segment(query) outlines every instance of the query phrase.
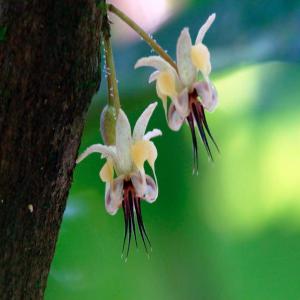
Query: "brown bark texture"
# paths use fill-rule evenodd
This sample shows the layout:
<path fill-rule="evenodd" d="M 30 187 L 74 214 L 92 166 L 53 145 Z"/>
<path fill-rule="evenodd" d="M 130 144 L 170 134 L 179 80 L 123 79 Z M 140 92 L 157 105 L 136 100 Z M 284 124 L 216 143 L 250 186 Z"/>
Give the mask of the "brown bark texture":
<path fill-rule="evenodd" d="M 100 45 L 101 11 L 96 8 L 95 0 L 0 0 L 0 299 L 39 299 L 43 298 L 50 266 L 52 260 L 66 202 L 84 123 L 84 117 L 92 96 L 98 87 L 100 80 Z"/>

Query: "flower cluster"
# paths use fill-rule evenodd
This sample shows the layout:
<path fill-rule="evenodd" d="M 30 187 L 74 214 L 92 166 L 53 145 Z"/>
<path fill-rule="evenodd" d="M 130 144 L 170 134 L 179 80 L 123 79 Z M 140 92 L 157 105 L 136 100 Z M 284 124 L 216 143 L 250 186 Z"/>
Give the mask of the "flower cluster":
<path fill-rule="evenodd" d="M 207 19 L 204 25 L 200 28 L 194 46 L 192 43 L 188 28 L 183 29 L 178 39 L 176 53 L 177 63 L 175 68 L 168 62 L 159 56 L 152 56 L 139 59 L 136 64 L 135 68 L 146 66 L 152 67 L 156 69 L 150 76 L 149 83 L 156 81 L 156 89 L 158 97 L 162 100 L 169 127 L 174 131 L 178 131 L 185 120 L 191 130 L 194 152 L 194 168 L 198 169 L 198 152 L 197 141 L 195 131 L 195 126 L 197 126 L 202 140 L 210 158 L 212 159 L 212 154 L 206 136 L 206 131 L 218 150 L 217 145 L 209 129 L 206 119 L 204 110 L 211 112 L 216 108 L 218 102 L 216 89 L 209 79 L 211 70 L 210 53 L 208 49 L 202 42 L 207 31 L 215 19 L 215 13 Z M 167 98 L 171 99 L 171 104 L 168 109 L 167 102 Z"/>
<path fill-rule="evenodd" d="M 122 253 L 126 252 L 127 259 L 133 234 L 137 246 L 137 230 L 140 234 L 147 253 L 151 245 L 143 221 L 141 207 L 141 200 L 152 203 L 158 198 L 158 188 L 155 170 L 155 163 L 157 156 L 157 150 L 151 139 L 163 134 L 158 128 L 146 133 L 146 129 L 150 119 L 158 103 L 151 103 L 141 115 L 137 121 L 132 132 L 128 118 L 120 106 L 110 41 L 107 37 L 104 41 L 108 74 L 108 89 L 109 93 L 108 106 L 103 110 L 101 120 L 101 132 L 104 144 L 95 144 L 86 149 L 77 159 L 77 164 L 93 153 L 99 153 L 106 162 L 100 171 L 100 178 L 106 184 L 105 195 L 105 206 L 108 213 L 114 216 L 122 206 L 124 216 L 125 230 Z M 193 45 L 188 28 L 183 29 L 178 39 L 176 53 L 176 63 L 148 36 L 139 28 L 137 30 L 160 55 L 141 58 L 137 61 L 135 68 L 146 66 L 152 67 L 156 70 L 150 75 L 149 83 L 156 81 L 156 87 L 157 95 L 162 101 L 168 125 L 173 131 L 178 131 L 185 121 L 190 127 L 194 153 L 194 171 L 198 171 L 198 150 L 196 132 L 196 126 L 210 159 L 212 155 L 207 138 L 207 134 L 218 150 L 218 148 L 208 126 L 206 118 L 205 111 L 213 112 L 218 102 L 216 90 L 209 77 L 211 70 L 210 53 L 207 47 L 202 43 L 207 31 L 215 19 L 215 14 L 212 14 L 200 29 Z M 132 28 L 136 29 L 137 25 L 115 7 L 109 4 L 109 9 L 129 24 Z M 146 161 L 152 169 L 152 176 L 146 174 L 144 167 Z M 170 98 L 171 103 L 167 104 Z"/>
<path fill-rule="evenodd" d="M 132 232 L 133 232 L 136 242 L 136 222 L 147 251 L 146 239 L 150 245 L 150 242 L 143 223 L 140 201 L 144 200 L 150 203 L 154 202 L 158 195 L 158 190 L 154 164 L 157 157 L 157 150 L 151 139 L 162 134 L 160 130 L 155 129 L 146 133 L 146 128 L 157 103 L 154 103 L 149 105 L 137 121 L 132 134 L 129 121 L 125 113 L 120 109 L 116 124 L 116 136 L 115 145 L 110 146 L 99 144 L 95 144 L 86 149 L 77 159 L 77 164 L 93 153 L 100 153 L 106 161 L 99 174 L 102 181 L 106 183 L 105 202 L 105 206 L 108 213 L 112 215 L 116 214 L 119 208 L 123 208 L 125 223 L 125 233 L 123 247 L 123 252 L 127 236 L 128 236 L 127 256 L 129 250 Z M 153 171 L 154 179 L 145 173 L 144 164 L 147 160 Z"/>

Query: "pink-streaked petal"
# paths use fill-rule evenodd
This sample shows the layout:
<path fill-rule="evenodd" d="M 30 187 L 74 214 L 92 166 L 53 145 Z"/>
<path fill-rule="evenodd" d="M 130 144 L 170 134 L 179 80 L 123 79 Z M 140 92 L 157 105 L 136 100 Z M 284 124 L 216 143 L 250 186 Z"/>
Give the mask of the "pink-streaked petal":
<path fill-rule="evenodd" d="M 110 183 L 106 183 L 105 192 L 105 208 L 107 212 L 111 215 L 115 215 L 117 211 L 117 208 L 112 207 L 112 201 L 110 191 Z"/>
<path fill-rule="evenodd" d="M 146 184 L 145 173 L 141 174 L 141 172 L 136 172 L 138 173 L 133 173 L 131 176 L 131 181 L 135 189 L 135 191 L 138 197 L 142 198 L 144 194 L 146 188 Z"/>
<path fill-rule="evenodd" d="M 118 115 L 116 126 L 116 143 L 117 161 L 115 162 L 118 170 L 121 173 L 125 173 L 131 169 L 131 145 L 132 141 L 131 136 L 131 129 L 129 121 L 123 110 L 120 109 Z"/>
<path fill-rule="evenodd" d="M 121 205 L 123 200 L 123 177 L 117 177 L 111 184 L 107 183 L 106 185 L 105 202 L 105 206 L 108 213 L 114 216 Z"/>
<path fill-rule="evenodd" d="M 185 119 L 184 117 L 183 117 L 178 113 L 174 104 L 171 104 L 169 108 L 168 115 L 168 124 L 171 129 L 175 131 L 178 131 L 181 127 Z"/>
<path fill-rule="evenodd" d="M 141 115 L 137 121 L 133 131 L 133 141 L 141 140 L 145 134 L 146 129 L 149 121 L 157 105 L 157 102 L 150 104 Z"/>
<path fill-rule="evenodd" d="M 203 106 L 207 111 L 212 112 L 214 111 L 217 106 L 218 102 L 218 99 L 217 92 L 214 86 L 211 82 L 207 81 L 202 81 L 195 84 L 194 87 L 197 91 L 198 94 L 201 99 L 201 102 Z"/>
<path fill-rule="evenodd" d="M 98 153 L 102 154 L 102 157 L 111 157 L 114 161 L 116 158 L 116 154 L 113 148 L 114 147 L 107 146 L 100 144 L 95 144 L 89 147 L 80 155 L 79 156 L 76 161 L 77 165 L 79 163 L 88 156 L 93 153 Z"/>
<path fill-rule="evenodd" d="M 149 77 L 148 83 L 152 83 L 153 81 L 157 80 L 158 74 L 159 76 L 160 71 L 154 71 Z"/>
<path fill-rule="evenodd" d="M 214 21 L 216 16 L 216 14 L 214 13 L 210 15 L 206 21 L 201 27 L 199 30 L 196 40 L 195 44 L 201 43 L 203 40 L 206 33 Z"/>
<path fill-rule="evenodd" d="M 138 197 L 145 200 L 150 203 L 153 203 L 157 198 L 158 194 L 158 190 L 157 185 L 153 179 L 149 175 L 145 175 L 144 179 L 143 181 L 143 177 L 140 173 L 136 173 L 131 176 L 131 180 L 135 189 L 135 191 Z"/>
<path fill-rule="evenodd" d="M 191 50 L 192 44 L 191 39 L 188 28 L 184 28 L 181 33 L 178 39 L 177 44 L 176 54 L 177 60 L 177 64 L 179 76 L 184 86 L 188 87 L 195 81 L 197 73 L 197 71 L 191 60 Z"/>
<path fill-rule="evenodd" d="M 143 138 L 145 140 L 150 140 L 155 137 L 161 136 L 162 134 L 161 130 L 157 129 L 153 129 L 153 130 L 146 133 Z"/>
<path fill-rule="evenodd" d="M 209 112 L 213 112 L 217 107 L 219 102 L 218 99 L 218 94 L 216 89 L 214 85 L 212 85 L 212 100 L 209 106 L 208 104 L 207 107 L 205 107 Z"/>
<path fill-rule="evenodd" d="M 158 194 L 158 190 L 157 185 L 153 179 L 153 178 L 147 175 L 146 176 L 146 187 L 143 199 L 150 203 L 153 203 L 157 198 Z"/>
<path fill-rule="evenodd" d="M 172 98 L 172 101 L 175 106 L 178 113 L 182 116 L 186 117 L 189 113 L 189 96 L 188 89 L 186 88 L 181 91 L 177 98 Z"/>

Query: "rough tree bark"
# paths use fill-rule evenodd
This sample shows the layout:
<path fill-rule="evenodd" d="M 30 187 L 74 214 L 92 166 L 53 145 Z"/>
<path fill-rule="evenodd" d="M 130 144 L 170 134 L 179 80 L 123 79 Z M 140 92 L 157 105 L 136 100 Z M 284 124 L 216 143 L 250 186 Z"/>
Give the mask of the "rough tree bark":
<path fill-rule="evenodd" d="M 102 15 L 96 7 L 95 0 L 0 0 L 0 29 L 2 34 L 6 31 L 4 41 L 0 41 L 0 299 L 39 299 L 43 297 L 49 271 L 68 194 L 72 179 L 72 174 L 83 128 L 85 114 L 93 94 L 96 90 L 100 81 L 100 31 Z"/>

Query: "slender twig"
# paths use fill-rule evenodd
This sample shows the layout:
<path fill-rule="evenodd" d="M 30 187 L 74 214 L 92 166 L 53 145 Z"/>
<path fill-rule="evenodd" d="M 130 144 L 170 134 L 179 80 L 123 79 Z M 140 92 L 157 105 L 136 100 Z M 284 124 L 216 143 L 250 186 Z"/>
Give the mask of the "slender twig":
<path fill-rule="evenodd" d="M 158 43 L 149 36 L 144 30 L 125 14 L 112 4 L 108 4 L 107 6 L 108 10 L 116 15 L 121 19 L 135 31 L 147 42 L 150 46 L 154 50 L 176 70 L 177 70 L 177 68 L 176 64 L 173 60 Z"/>
<path fill-rule="evenodd" d="M 106 64 L 105 65 L 105 70 L 107 79 L 108 97 L 108 104 L 115 107 L 116 111 L 118 112 L 120 108 L 120 101 L 119 97 L 118 86 L 116 76 L 115 66 L 114 61 L 112 48 L 110 34 L 110 27 L 108 19 L 106 14 L 103 20 L 103 24 L 102 29 L 104 45 L 105 59 Z"/>
<path fill-rule="evenodd" d="M 118 89 L 115 69 L 113 56 L 110 38 L 106 39 L 105 37 L 104 39 L 105 58 L 106 60 L 106 74 L 107 78 L 108 94 L 108 103 L 116 108 L 117 112 L 119 110 L 120 106 L 119 94 Z"/>

